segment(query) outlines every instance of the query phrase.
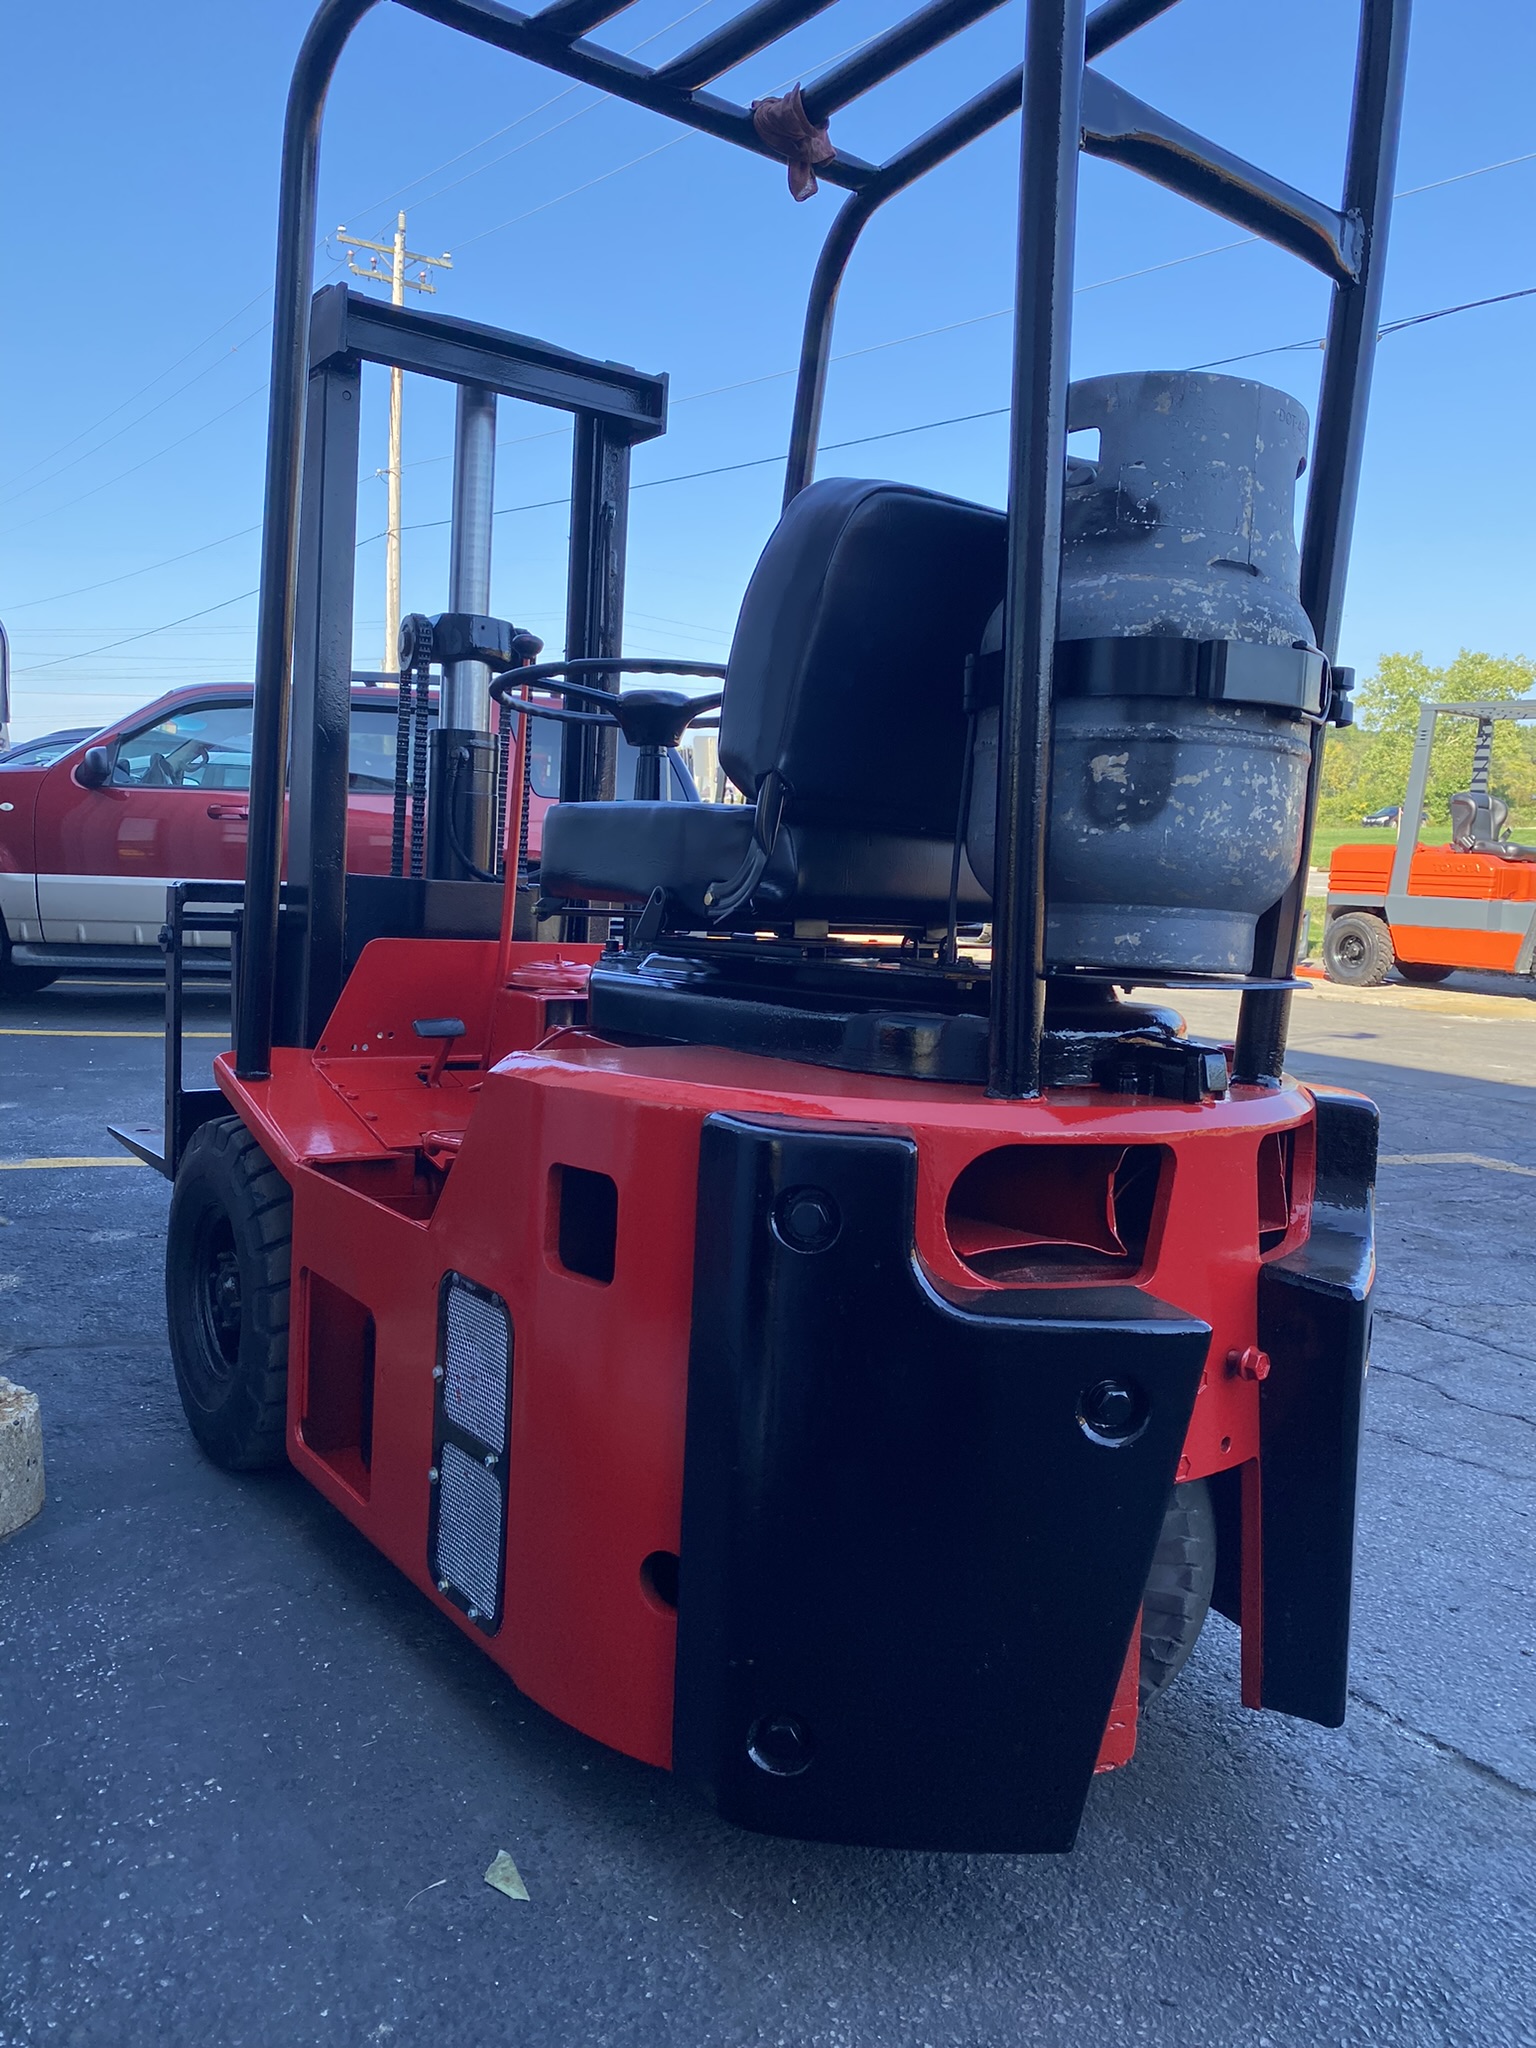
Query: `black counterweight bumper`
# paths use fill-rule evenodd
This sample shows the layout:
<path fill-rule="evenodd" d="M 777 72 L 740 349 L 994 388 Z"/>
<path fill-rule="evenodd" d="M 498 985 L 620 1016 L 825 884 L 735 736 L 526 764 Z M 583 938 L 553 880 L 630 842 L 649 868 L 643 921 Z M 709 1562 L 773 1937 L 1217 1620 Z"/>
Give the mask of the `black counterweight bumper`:
<path fill-rule="evenodd" d="M 1133 1286 L 941 1295 L 913 1261 L 916 1145 L 896 1133 L 757 1123 L 717 1115 L 703 1129 L 685 1466 L 674 1733 L 674 1767 L 732 1821 L 770 1833 L 839 1842 L 939 1850 L 1064 1851 L 1074 1839 L 1173 1482 L 1211 1331 Z"/>
<path fill-rule="evenodd" d="M 1258 1339 L 1272 1366 L 1260 1389 L 1261 1630 L 1259 1704 L 1330 1727 L 1345 1718 L 1360 1436 L 1374 1278 L 1374 1203 L 1378 1118 L 1375 1106 L 1361 1096 L 1319 1089 L 1316 1093 L 1317 1172 L 1309 1238 L 1299 1249 L 1261 1269 L 1258 1298 Z"/>

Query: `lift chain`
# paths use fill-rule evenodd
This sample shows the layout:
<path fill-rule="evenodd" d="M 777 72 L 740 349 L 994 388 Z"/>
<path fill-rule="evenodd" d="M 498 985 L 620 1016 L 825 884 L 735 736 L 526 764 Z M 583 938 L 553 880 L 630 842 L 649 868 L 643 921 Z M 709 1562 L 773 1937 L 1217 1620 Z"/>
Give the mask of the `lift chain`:
<path fill-rule="evenodd" d="M 429 672 L 433 658 L 434 634 L 430 618 L 412 613 L 402 621 L 399 646 L 400 678 L 397 720 L 391 874 L 398 875 L 403 871 L 407 773 L 407 757 L 409 753 L 410 821 L 410 876 L 424 876 L 430 704 Z"/>
<path fill-rule="evenodd" d="M 406 672 L 402 669 L 397 680 L 397 719 L 395 740 L 390 869 L 391 877 L 403 875 L 409 763 L 411 695 Z"/>

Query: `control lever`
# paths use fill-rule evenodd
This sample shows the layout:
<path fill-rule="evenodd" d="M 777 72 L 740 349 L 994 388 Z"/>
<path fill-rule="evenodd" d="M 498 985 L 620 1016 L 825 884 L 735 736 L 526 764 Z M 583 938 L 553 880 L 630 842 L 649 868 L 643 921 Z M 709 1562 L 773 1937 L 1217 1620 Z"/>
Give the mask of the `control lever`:
<path fill-rule="evenodd" d="M 436 1042 L 430 1064 L 420 1072 L 423 1085 L 430 1087 L 437 1084 L 455 1042 L 466 1034 L 466 1026 L 462 1019 L 450 1017 L 413 1019 L 412 1029 L 417 1038 Z"/>

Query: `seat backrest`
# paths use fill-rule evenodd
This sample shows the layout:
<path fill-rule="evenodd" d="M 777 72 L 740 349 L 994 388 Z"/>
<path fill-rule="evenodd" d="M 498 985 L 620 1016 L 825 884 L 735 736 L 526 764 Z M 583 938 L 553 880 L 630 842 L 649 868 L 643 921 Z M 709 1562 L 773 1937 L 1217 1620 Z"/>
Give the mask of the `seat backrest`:
<path fill-rule="evenodd" d="M 1464 850 L 1496 850 L 1508 820 L 1508 803 L 1491 793 L 1464 792 L 1451 795 L 1449 801 L 1453 845 Z"/>
<path fill-rule="evenodd" d="M 955 832 L 965 739 L 963 685 L 966 656 L 977 652 L 987 620 L 1004 595 L 1007 517 L 999 511 L 895 483 L 830 478 L 811 485 L 792 501 L 764 550 L 746 591 L 731 651 L 721 717 L 719 753 L 723 768 L 750 799 L 773 770 L 790 786 L 787 821 L 948 838 Z"/>

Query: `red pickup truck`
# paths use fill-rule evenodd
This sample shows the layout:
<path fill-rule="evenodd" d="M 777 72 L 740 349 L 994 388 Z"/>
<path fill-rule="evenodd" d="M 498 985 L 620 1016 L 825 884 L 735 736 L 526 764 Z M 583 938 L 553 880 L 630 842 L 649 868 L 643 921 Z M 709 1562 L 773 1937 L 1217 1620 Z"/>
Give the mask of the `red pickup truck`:
<path fill-rule="evenodd" d="M 172 880 L 238 880 L 245 869 L 253 694 L 247 686 L 181 688 L 72 745 L 48 765 L 0 763 L 0 993 L 21 994 L 40 988 L 71 967 L 160 972 L 157 938 L 165 919 L 167 886 Z M 390 853 L 396 722 L 396 694 L 385 687 L 353 688 L 347 860 L 353 872 L 387 873 Z M 536 721 L 532 748 L 529 850 L 537 858 L 544 814 L 558 793 L 558 736 Z M 693 801 L 697 795 L 680 762 L 674 762 L 667 795 Z M 98 785 L 83 764 L 95 749 L 105 750 L 108 774 Z M 188 934 L 217 948 L 228 945 L 222 934 Z M 618 788 L 633 772 L 621 747 Z"/>

